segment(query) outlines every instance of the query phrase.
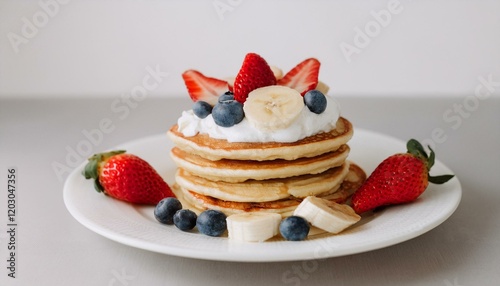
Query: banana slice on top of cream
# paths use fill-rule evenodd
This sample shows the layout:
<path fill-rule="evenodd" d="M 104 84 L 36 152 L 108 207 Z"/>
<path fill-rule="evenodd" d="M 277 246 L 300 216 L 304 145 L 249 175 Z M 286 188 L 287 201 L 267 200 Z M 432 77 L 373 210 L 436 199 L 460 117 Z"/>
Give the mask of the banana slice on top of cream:
<path fill-rule="evenodd" d="M 299 92 L 294 89 L 284 86 L 273 85 L 256 89 L 249 93 L 243 107 L 245 116 L 252 125 L 257 128 L 262 130 L 269 131 L 277 130 L 288 127 L 300 114 L 305 105 L 302 97 Z"/>

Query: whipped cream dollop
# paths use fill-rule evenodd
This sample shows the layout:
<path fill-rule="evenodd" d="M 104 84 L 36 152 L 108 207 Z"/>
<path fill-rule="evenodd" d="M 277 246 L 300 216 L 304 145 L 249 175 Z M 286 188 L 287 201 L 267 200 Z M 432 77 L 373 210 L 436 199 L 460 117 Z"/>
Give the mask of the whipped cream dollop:
<path fill-rule="evenodd" d="M 294 142 L 313 135 L 323 132 L 328 132 L 336 128 L 336 123 L 340 115 L 340 109 L 339 105 L 334 99 L 327 95 L 325 95 L 327 99 L 327 106 L 325 111 L 320 114 L 316 114 L 310 111 L 307 106 L 304 106 L 300 114 L 288 127 L 271 131 L 261 130 L 255 127 L 245 118 L 239 123 L 230 127 L 221 127 L 215 123 L 211 114 L 202 119 L 195 115 L 192 110 L 183 111 L 182 115 L 178 120 L 178 129 L 184 136 L 189 137 L 197 135 L 198 133 L 205 134 L 212 138 L 219 139 L 224 139 L 230 142 Z"/>

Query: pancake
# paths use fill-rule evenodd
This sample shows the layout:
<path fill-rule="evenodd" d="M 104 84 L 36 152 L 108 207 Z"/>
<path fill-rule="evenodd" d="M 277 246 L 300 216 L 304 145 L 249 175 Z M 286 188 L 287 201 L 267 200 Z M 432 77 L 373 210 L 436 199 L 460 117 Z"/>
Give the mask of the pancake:
<path fill-rule="evenodd" d="M 239 182 L 243 182 L 249 179 L 260 180 L 283 178 L 308 174 L 316 174 L 321 173 L 333 167 L 341 166 L 345 161 L 348 156 L 350 150 L 347 145 L 343 145 L 335 151 L 322 154 L 315 157 L 304 157 L 291 161 L 280 159 L 267 161 L 235 160 L 223 159 L 215 161 L 209 160 L 193 154 L 190 154 L 176 147 L 171 150 L 171 156 L 177 166 L 195 175 L 214 181 Z"/>
<path fill-rule="evenodd" d="M 238 202 L 222 200 L 209 196 L 203 195 L 181 187 L 179 187 L 180 192 L 175 194 L 185 202 L 201 211 L 207 209 L 213 209 L 222 211 L 227 215 L 236 213 L 261 211 L 279 213 L 285 216 L 290 215 L 302 200 L 302 199 L 294 197 L 268 202 Z M 318 196 L 337 203 L 345 203 L 348 199 L 361 185 L 366 180 L 366 175 L 362 169 L 352 162 L 349 167 L 349 172 L 337 191 Z"/>
<path fill-rule="evenodd" d="M 351 123 L 347 119 L 340 117 L 336 123 L 336 129 L 310 136 L 298 141 L 289 143 L 273 142 L 262 143 L 258 142 L 228 142 L 227 140 L 210 138 L 207 134 L 199 134 L 189 137 L 184 136 L 178 129 L 178 124 L 171 127 L 167 134 L 177 147 L 188 153 L 194 154 L 209 160 L 219 160 L 223 159 L 240 160 L 250 160 L 261 161 L 278 159 L 293 160 L 303 157 L 314 157 L 324 153 L 334 151 L 346 143 L 352 138 L 353 132 L 353 128 Z"/>
<path fill-rule="evenodd" d="M 345 162 L 342 166 L 332 168 L 322 173 L 314 175 L 309 174 L 281 179 L 257 180 L 250 180 L 239 183 L 232 183 L 221 181 L 217 182 L 193 175 L 181 168 L 178 169 L 175 178 L 176 182 L 183 188 L 202 195 L 208 196 L 227 201 L 244 202 L 262 202 L 279 200 L 292 197 L 304 198 L 311 195 L 318 195 L 324 193 L 333 192 L 337 190 L 349 171 L 349 162 Z"/>

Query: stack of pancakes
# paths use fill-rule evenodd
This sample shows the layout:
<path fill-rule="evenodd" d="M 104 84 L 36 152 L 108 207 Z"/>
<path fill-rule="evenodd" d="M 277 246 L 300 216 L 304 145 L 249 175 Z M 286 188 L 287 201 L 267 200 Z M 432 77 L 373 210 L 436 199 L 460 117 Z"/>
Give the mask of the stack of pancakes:
<path fill-rule="evenodd" d="M 209 209 L 220 210 L 228 215 L 241 212 L 256 211 L 276 212 L 286 216 L 291 214 L 304 197 L 313 195 L 340 203 L 345 202 L 366 178 L 364 171 L 353 163 L 346 160 L 350 150 L 347 144 L 353 134 L 353 128 L 349 121 L 341 117 L 336 124 L 336 129 L 314 135 L 292 143 L 270 142 L 266 143 L 230 142 L 224 140 L 211 138 L 204 133 L 189 137 L 184 136 L 175 125 L 168 131 L 168 135 L 175 145 L 171 152 L 171 156 L 178 167 L 175 179 L 179 191 L 178 196 L 200 210 Z"/>

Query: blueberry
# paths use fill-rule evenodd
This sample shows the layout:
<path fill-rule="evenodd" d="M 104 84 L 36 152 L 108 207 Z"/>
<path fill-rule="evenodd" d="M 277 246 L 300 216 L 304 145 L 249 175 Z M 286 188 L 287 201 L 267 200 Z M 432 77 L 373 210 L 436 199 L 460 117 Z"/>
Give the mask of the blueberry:
<path fill-rule="evenodd" d="M 234 100 L 234 97 L 233 92 L 229 91 L 225 93 L 220 96 L 219 95 L 218 102 L 222 102 L 227 101 Z"/>
<path fill-rule="evenodd" d="M 293 241 L 297 241 L 304 240 L 307 236 L 309 232 L 310 228 L 309 224 L 303 217 L 297 216 L 291 216 L 284 219 L 280 224 L 279 229 L 282 236 L 287 240 Z"/>
<path fill-rule="evenodd" d="M 212 115 L 214 120 L 217 125 L 224 127 L 230 127 L 242 121 L 244 117 L 243 104 L 235 100 L 226 100 L 215 105 L 212 111 Z"/>
<path fill-rule="evenodd" d="M 208 103 L 204 101 L 196 101 L 193 106 L 192 108 L 195 115 L 202 119 L 207 117 L 212 111 L 212 109 L 213 107 Z"/>
<path fill-rule="evenodd" d="M 210 236 L 216 237 L 221 235 L 225 232 L 227 227 L 226 220 L 226 215 L 220 211 L 214 210 L 206 210 L 199 215 L 196 222 L 196 225 L 200 233 Z"/>
<path fill-rule="evenodd" d="M 173 197 L 169 197 L 161 200 L 156 206 L 154 210 L 154 215 L 157 220 L 161 223 L 170 225 L 173 224 L 173 219 L 174 215 L 178 210 L 182 209 L 182 205 L 178 199 Z"/>
<path fill-rule="evenodd" d="M 179 229 L 183 231 L 187 231 L 192 229 L 196 226 L 197 214 L 192 211 L 188 209 L 181 209 L 183 210 L 179 210 L 174 214 L 173 218 L 173 222 L 175 226 Z"/>
<path fill-rule="evenodd" d="M 320 114 L 324 112 L 326 108 L 327 104 L 327 101 L 325 95 L 321 92 L 317 90 L 309 90 L 304 96 L 304 102 L 311 112 L 318 114 Z"/>

